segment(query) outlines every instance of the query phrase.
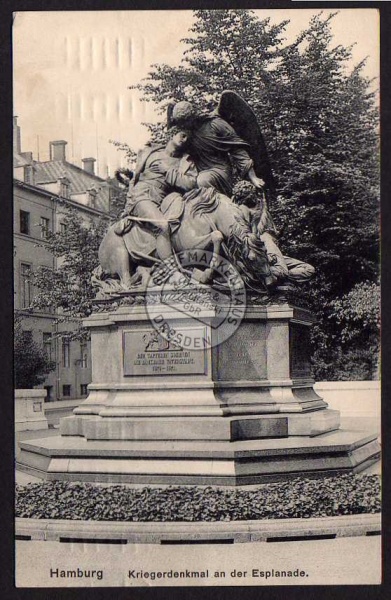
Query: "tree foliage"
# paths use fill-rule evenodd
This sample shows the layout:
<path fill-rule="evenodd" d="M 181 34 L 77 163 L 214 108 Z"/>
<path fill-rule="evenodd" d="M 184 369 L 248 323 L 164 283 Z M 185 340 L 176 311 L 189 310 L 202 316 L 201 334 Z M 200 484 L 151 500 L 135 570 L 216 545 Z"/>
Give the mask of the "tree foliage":
<path fill-rule="evenodd" d="M 348 341 L 363 333 L 367 334 L 376 333 L 380 325 L 380 290 L 378 284 L 365 282 L 356 285 L 350 292 L 334 303 L 334 312 L 339 323 L 344 326 L 341 333 L 343 341 Z"/>
<path fill-rule="evenodd" d="M 108 220 L 104 218 L 99 219 L 86 217 L 82 219 L 80 211 L 63 203 L 62 230 L 58 232 L 48 232 L 44 247 L 56 258 L 56 264 L 54 268 L 39 266 L 33 274 L 34 296 L 30 309 L 38 310 L 50 310 L 56 313 L 56 322 L 63 324 L 60 330 L 61 335 L 65 335 L 70 339 L 81 339 L 87 337 L 87 332 L 82 328 L 81 319 L 89 316 L 92 312 L 95 293 L 91 283 L 91 274 L 98 264 L 98 252 L 99 246 L 108 225 Z"/>
<path fill-rule="evenodd" d="M 36 343 L 33 339 L 31 331 L 23 329 L 23 318 L 20 314 L 16 313 L 14 319 L 14 377 L 16 389 L 29 389 L 35 386 L 42 384 L 48 374 L 55 369 L 56 363 L 49 360 L 43 347 Z"/>
<path fill-rule="evenodd" d="M 366 373 L 366 378 L 370 379 L 373 374 L 379 375 L 379 339 L 380 317 L 380 286 L 376 283 L 362 282 L 355 285 L 352 290 L 333 303 L 333 316 L 336 321 L 338 328 L 340 355 L 340 359 L 337 366 L 339 371 L 340 379 L 348 379 L 352 370 L 360 369 Z M 350 369 L 346 369 L 346 355 L 350 357 L 349 364 L 351 365 Z"/>
<path fill-rule="evenodd" d="M 342 320 L 340 307 L 350 301 L 353 312 L 360 313 L 360 302 L 357 290 L 365 290 L 370 295 L 378 278 L 379 175 L 378 111 L 373 84 L 363 73 L 365 61 L 351 68 L 351 48 L 333 44 L 331 25 L 333 15 L 318 14 L 311 19 L 306 29 L 289 45 L 284 38 L 288 20 L 274 26 L 269 19 L 259 20 L 251 10 L 196 10 L 190 35 L 182 40 L 186 50 L 180 66 L 153 65 L 148 76 L 135 87 L 142 93 L 142 100 L 155 103 L 160 114 L 164 115 L 169 101 L 191 100 L 202 112 L 214 108 L 223 89 L 235 90 L 245 98 L 253 109 L 263 132 L 277 183 L 278 197 L 270 208 L 280 232 L 280 244 L 285 253 L 314 264 L 318 275 L 303 293 L 303 299 L 319 319 L 313 335 L 315 375 L 319 378 L 338 379 L 342 372 L 355 378 L 368 377 L 368 350 L 362 337 L 354 336 L 356 345 L 347 352 L 347 330 L 354 325 L 352 321 Z M 155 140 L 164 128 L 164 117 L 159 125 L 148 126 Z M 377 325 L 371 325 L 371 339 L 377 338 Z"/>

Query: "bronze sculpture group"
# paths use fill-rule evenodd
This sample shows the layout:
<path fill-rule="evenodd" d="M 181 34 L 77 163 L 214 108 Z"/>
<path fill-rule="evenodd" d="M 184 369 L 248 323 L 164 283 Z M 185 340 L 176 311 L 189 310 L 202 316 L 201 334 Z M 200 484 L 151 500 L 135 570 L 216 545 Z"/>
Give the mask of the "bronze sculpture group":
<path fill-rule="evenodd" d="M 254 292 L 267 293 L 281 285 L 308 281 L 315 271 L 311 265 L 282 255 L 276 243 L 274 227 L 267 208 L 266 197 L 275 192 L 274 181 L 262 135 L 252 110 L 238 94 L 227 91 L 222 94 L 217 110 L 207 115 L 198 114 L 191 103 L 184 101 L 169 106 L 167 118 L 168 140 L 166 145 L 148 145 L 139 152 L 135 171 L 129 185 L 126 205 L 119 221 L 110 227 L 99 248 L 100 274 L 94 281 L 106 281 L 106 290 L 131 290 L 137 286 L 145 287 L 155 265 L 170 264 L 167 277 L 172 284 L 188 283 L 179 262 L 175 260 L 176 253 L 185 250 L 200 249 L 211 250 L 214 256 L 222 254 L 235 265 L 248 288 Z M 196 276 L 200 284 L 211 284 L 215 275 L 211 265 Z M 234 186 L 233 167 L 240 181 Z"/>

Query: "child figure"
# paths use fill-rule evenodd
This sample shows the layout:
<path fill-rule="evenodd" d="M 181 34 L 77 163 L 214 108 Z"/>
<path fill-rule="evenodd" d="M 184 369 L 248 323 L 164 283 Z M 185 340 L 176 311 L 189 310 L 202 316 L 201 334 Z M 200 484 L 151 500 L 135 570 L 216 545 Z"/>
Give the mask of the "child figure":
<path fill-rule="evenodd" d="M 254 235 L 261 239 L 265 246 L 269 262 L 272 275 L 274 279 L 274 285 L 280 286 L 289 283 L 304 283 L 310 280 L 316 271 L 312 265 L 290 257 L 284 256 L 275 241 L 276 231 L 273 222 L 268 212 L 264 196 L 260 199 L 258 191 L 250 182 L 245 181 L 241 181 L 234 186 L 232 198 L 233 202 L 239 205 L 245 219 L 251 228 Z"/>

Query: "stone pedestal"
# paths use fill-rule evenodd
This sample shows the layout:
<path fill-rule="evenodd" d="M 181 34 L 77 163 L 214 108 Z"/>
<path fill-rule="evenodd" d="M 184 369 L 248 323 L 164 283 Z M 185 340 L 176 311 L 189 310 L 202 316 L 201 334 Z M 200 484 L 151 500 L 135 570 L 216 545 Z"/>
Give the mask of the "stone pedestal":
<path fill-rule="evenodd" d="M 44 403 L 46 395 L 46 390 L 42 389 L 15 389 L 15 431 L 37 430 L 46 429 L 48 428 L 48 422 L 44 413 Z"/>
<path fill-rule="evenodd" d="M 163 305 L 137 305 L 92 315 L 85 323 L 91 329 L 92 375 L 88 398 L 68 417 L 61 420 L 60 429 L 61 437 L 21 443 L 21 463 L 50 479 L 126 482 L 130 483 L 226 485 L 249 484 L 303 474 L 314 476 L 363 469 L 378 458 L 379 448 L 375 434 L 339 431 L 339 412 L 327 409 L 327 404 L 315 393 L 310 372 L 309 332 L 313 320 L 307 311 L 285 304 L 248 306 L 244 317 L 233 334 L 227 339 L 222 324 L 212 309 L 199 306 L 195 316 L 185 304 Z M 165 327 L 178 334 L 169 341 L 156 334 L 153 324 L 166 323 Z"/>

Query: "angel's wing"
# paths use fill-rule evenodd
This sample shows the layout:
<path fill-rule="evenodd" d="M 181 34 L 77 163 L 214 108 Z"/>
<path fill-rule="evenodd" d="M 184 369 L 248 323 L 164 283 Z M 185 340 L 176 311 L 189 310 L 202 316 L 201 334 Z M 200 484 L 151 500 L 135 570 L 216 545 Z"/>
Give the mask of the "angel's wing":
<path fill-rule="evenodd" d="M 217 113 L 232 126 L 240 137 L 249 144 L 250 148 L 249 153 L 254 163 L 254 170 L 257 176 L 263 179 L 271 196 L 274 196 L 276 192 L 276 187 L 264 139 L 259 126 L 254 112 L 244 99 L 237 93 L 233 91 L 223 91 L 220 98 Z"/>
<path fill-rule="evenodd" d="M 175 106 L 175 102 L 173 101 L 171 101 L 167 106 L 167 132 L 173 125 L 172 120 L 172 116 L 173 110 Z"/>

